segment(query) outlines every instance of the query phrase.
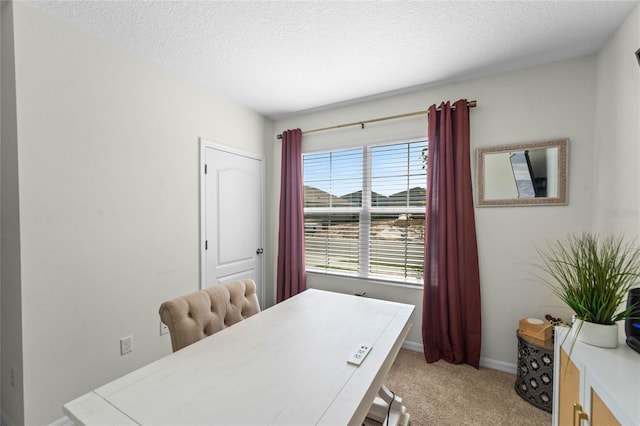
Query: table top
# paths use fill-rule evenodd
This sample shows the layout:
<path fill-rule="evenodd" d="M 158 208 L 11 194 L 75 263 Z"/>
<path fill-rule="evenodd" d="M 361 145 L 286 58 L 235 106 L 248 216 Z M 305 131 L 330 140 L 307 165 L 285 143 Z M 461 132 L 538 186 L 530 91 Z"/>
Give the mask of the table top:
<path fill-rule="evenodd" d="M 516 330 L 517 338 L 522 341 L 528 344 L 548 351 L 553 353 L 554 347 L 554 340 L 552 339 L 545 341 L 539 339 L 535 339 L 520 333 L 520 330 Z"/>
<path fill-rule="evenodd" d="M 254 424 L 361 424 L 410 327 L 409 319 L 415 306 L 361 297 L 310 289 L 300 294 L 99 388 L 65 405 L 65 412 L 78 424 L 151 424 L 155 425 L 220 424 L 231 425 Z M 372 346 L 371 350 L 360 366 L 348 364 L 347 359 L 363 344 Z"/>

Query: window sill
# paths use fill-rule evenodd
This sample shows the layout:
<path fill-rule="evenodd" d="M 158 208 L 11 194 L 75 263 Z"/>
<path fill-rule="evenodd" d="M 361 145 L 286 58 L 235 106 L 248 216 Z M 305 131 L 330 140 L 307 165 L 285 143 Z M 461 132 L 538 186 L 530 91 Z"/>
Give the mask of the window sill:
<path fill-rule="evenodd" d="M 334 278 L 342 280 L 375 285 L 390 286 L 422 291 L 423 289 L 423 284 L 412 284 L 400 281 L 377 279 L 366 277 L 360 277 L 352 275 L 347 275 L 331 273 L 319 272 L 311 270 L 307 270 L 306 273 L 315 277 L 321 277 Z"/>

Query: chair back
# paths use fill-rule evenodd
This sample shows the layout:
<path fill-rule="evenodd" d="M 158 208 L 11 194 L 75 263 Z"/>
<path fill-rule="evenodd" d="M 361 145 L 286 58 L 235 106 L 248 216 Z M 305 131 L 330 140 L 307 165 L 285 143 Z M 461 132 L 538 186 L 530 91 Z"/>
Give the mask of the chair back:
<path fill-rule="evenodd" d="M 159 314 L 162 322 L 168 327 L 171 339 L 172 348 L 174 352 L 255 314 L 260 312 L 260 307 L 256 291 L 256 285 L 253 280 L 245 279 L 217 285 L 161 303 Z"/>

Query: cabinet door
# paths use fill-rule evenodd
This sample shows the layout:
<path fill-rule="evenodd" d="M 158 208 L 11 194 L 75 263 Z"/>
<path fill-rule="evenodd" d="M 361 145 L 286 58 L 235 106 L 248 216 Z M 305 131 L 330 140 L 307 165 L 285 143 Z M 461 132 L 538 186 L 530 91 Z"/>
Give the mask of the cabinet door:
<path fill-rule="evenodd" d="M 560 353 L 559 388 L 558 419 L 559 426 L 573 426 L 573 413 L 574 411 L 573 404 L 580 402 L 580 370 L 568 356 L 565 351 L 561 348 Z"/>
<path fill-rule="evenodd" d="M 605 404 L 596 392 L 591 388 L 591 426 L 620 426 L 620 423 Z"/>

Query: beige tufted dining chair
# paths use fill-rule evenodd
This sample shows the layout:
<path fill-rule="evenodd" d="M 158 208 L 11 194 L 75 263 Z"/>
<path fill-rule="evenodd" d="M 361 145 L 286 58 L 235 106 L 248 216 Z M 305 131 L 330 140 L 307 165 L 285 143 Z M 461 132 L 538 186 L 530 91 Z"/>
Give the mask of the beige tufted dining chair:
<path fill-rule="evenodd" d="M 160 305 L 159 313 L 161 320 L 168 328 L 170 333 L 172 348 L 174 352 L 236 323 L 261 311 L 256 291 L 256 285 L 253 280 L 245 279 L 214 286 L 164 302 Z"/>

